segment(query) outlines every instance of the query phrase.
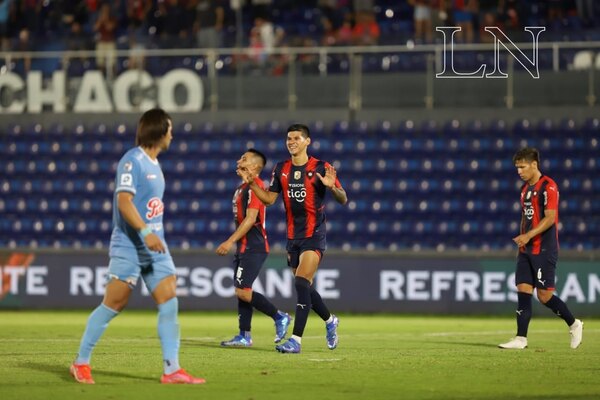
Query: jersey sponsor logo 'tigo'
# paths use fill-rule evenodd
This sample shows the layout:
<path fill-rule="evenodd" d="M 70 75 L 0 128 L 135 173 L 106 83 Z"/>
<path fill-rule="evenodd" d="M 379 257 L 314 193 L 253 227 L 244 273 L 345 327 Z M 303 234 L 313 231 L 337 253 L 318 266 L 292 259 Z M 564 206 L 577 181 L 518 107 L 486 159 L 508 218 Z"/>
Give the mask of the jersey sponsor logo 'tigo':
<path fill-rule="evenodd" d="M 300 203 L 304 202 L 305 199 L 307 194 L 304 184 L 293 184 L 291 183 L 287 185 L 289 188 L 287 192 L 289 198 L 295 200 Z"/>

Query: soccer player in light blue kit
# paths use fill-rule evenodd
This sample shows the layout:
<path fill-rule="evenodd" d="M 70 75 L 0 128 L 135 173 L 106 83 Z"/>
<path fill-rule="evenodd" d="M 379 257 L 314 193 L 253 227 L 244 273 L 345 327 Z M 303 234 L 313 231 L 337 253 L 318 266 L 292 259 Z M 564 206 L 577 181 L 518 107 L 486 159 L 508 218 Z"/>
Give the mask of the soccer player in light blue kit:
<path fill-rule="evenodd" d="M 165 187 L 164 177 L 157 159 L 159 153 L 168 149 L 172 138 L 172 122 L 170 116 L 162 109 L 153 109 L 144 113 L 140 119 L 136 135 L 136 147 L 128 151 L 121 159 L 118 165 L 113 203 L 113 230 L 110 243 L 108 279 L 103 302 L 90 314 L 77 357 L 70 368 L 71 374 L 78 383 L 95 384 L 91 374 L 90 360 L 93 349 L 111 320 L 123 310 L 139 277 L 143 279 L 158 307 L 158 333 L 163 353 L 164 373 L 160 379 L 161 383 L 202 384 L 205 379 L 193 377 L 180 367 L 178 359 L 179 347 L 178 300 L 176 296 L 176 270 L 164 238 L 163 217 L 164 206 L 162 200 Z"/>

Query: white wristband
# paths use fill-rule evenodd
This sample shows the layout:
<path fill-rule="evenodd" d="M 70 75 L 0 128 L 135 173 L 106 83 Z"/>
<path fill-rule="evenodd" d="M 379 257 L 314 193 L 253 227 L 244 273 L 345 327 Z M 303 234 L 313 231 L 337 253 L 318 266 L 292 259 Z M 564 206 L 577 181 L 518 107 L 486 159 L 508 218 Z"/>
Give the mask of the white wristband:
<path fill-rule="evenodd" d="M 144 238 L 150 234 L 151 232 L 152 234 L 152 228 L 148 226 L 146 226 L 146 227 L 140 230 L 139 232 L 142 238 Z"/>

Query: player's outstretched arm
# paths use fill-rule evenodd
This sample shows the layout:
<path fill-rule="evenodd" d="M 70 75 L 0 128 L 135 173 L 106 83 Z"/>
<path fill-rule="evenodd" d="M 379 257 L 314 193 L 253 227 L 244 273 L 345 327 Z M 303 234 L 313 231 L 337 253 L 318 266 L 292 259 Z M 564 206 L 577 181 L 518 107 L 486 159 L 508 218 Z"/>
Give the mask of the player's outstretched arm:
<path fill-rule="evenodd" d="M 345 191 L 342 187 L 336 187 L 337 173 L 335 169 L 332 165 L 326 165 L 325 170 L 325 176 L 323 176 L 318 173 L 316 174 L 321 181 L 331 192 L 337 202 L 343 205 L 347 203 L 347 195 Z"/>
<path fill-rule="evenodd" d="M 119 192 L 117 195 L 117 205 L 119 211 L 127 223 L 138 232 L 142 231 L 148 228 L 133 203 L 134 194 L 127 192 Z M 146 245 L 151 251 L 155 251 L 161 253 L 165 253 L 165 246 L 159 237 L 151 231 L 143 237 Z"/>
<path fill-rule="evenodd" d="M 267 206 L 274 204 L 278 197 L 278 193 L 264 190 L 257 182 L 260 178 L 255 174 L 251 172 L 246 169 L 238 169 L 237 173 L 241 177 L 244 182 L 249 184 L 249 187 L 261 202 Z"/>

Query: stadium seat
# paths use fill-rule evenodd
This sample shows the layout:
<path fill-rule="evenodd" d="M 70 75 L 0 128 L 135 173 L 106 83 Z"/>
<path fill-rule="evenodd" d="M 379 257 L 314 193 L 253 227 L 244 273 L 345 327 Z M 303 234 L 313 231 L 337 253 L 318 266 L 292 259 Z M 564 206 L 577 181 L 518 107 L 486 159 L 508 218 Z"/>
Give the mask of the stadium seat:
<path fill-rule="evenodd" d="M 559 207 L 566 238 L 560 245 L 567 249 L 587 249 L 597 245 L 598 220 L 594 216 L 600 212 L 600 180 L 595 172 L 600 164 L 599 147 L 600 123 L 594 117 L 580 122 L 568 116 L 560 119 L 518 119 L 510 128 L 505 120 L 461 122 L 457 120 L 391 121 L 385 120 L 375 123 L 342 121 L 329 125 L 319 121 L 308 121 L 314 135 L 313 154 L 335 164 L 350 200 L 346 207 L 327 201 L 326 210 L 336 247 L 369 250 L 378 249 L 502 249 L 507 245 L 497 237 L 510 237 L 518 228 L 515 222 L 501 219 L 507 209 L 518 215 L 520 205 L 514 197 L 523 183 L 515 175 L 511 157 L 517 147 L 532 144 L 543 152 L 542 165 L 557 181 L 564 196 Z M 6 143 L 0 150 L 0 169 L 5 173 L 0 180 L 0 211 L 7 216 L 0 225 L 11 239 L 2 238 L 0 244 L 104 248 L 110 236 L 114 175 L 118 158 L 131 145 L 135 126 L 111 120 L 112 125 L 79 123 L 69 128 L 59 124 L 48 126 L 35 122 L 25 126 L 14 124 L 7 128 Z M 236 160 L 250 146 L 264 150 L 269 158 L 266 170 L 270 170 L 276 160 L 288 158 L 283 134 L 288 122 L 203 124 L 184 123 L 176 125 L 176 139 L 170 151 L 160 157 L 167 182 L 165 205 L 169 216 L 166 227 L 172 247 L 217 246 L 215 236 L 225 236 L 232 231 L 231 195 L 240 182 L 234 173 Z M 269 230 L 274 248 L 284 248 L 285 226 L 282 203 L 269 210 Z"/>

